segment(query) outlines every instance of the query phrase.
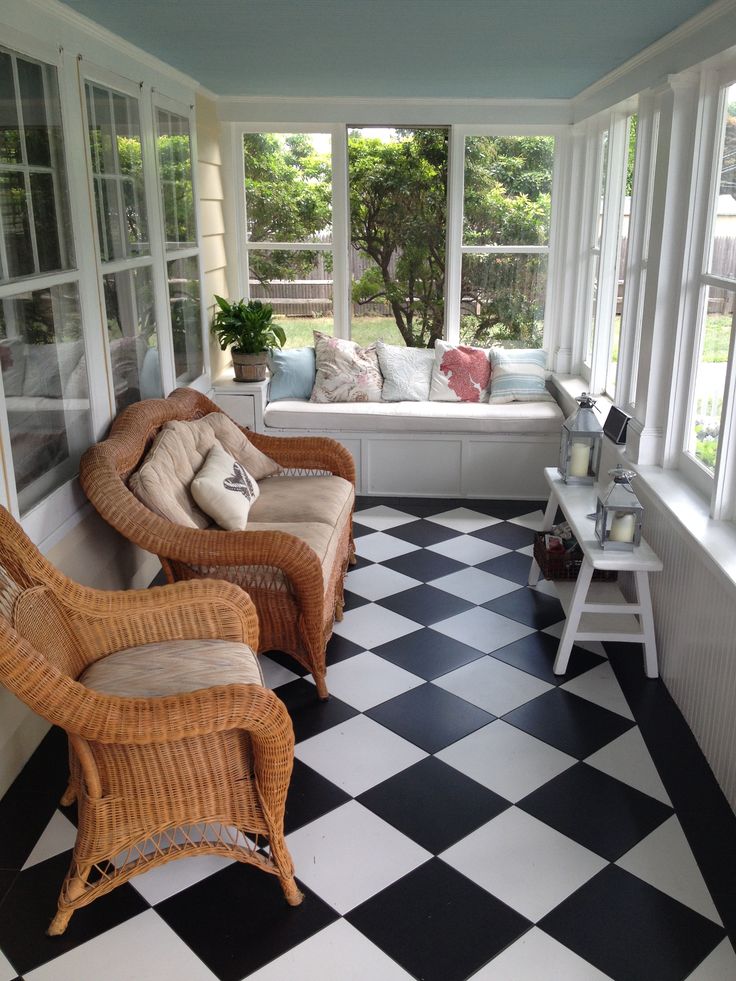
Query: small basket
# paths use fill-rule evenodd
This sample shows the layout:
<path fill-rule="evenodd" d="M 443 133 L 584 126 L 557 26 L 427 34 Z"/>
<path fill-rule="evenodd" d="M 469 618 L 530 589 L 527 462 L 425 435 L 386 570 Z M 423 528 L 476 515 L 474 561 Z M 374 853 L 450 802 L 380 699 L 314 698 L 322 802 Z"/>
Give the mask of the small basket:
<path fill-rule="evenodd" d="M 549 552 L 545 546 L 545 533 L 535 533 L 534 546 L 534 556 L 545 579 L 550 580 L 576 580 L 584 558 L 581 548 L 577 546 L 569 552 Z M 603 570 L 595 569 L 591 578 L 596 581 L 617 581 L 617 570 Z"/>

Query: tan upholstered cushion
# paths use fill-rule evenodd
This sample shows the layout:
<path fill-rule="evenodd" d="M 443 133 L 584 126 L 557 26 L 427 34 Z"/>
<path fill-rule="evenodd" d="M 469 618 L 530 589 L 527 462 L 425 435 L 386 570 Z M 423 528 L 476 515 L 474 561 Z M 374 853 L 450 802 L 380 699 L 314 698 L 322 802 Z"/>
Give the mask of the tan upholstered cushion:
<path fill-rule="evenodd" d="M 80 683 L 93 690 L 120 697 L 159 697 L 235 683 L 263 685 L 263 678 L 257 657 L 247 645 L 233 642 L 208 639 L 204 640 L 180 640 L 161 642 L 130 648 L 111 654 L 90 666 L 79 678 Z"/>
<path fill-rule="evenodd" d="M 210 516 L 220 528 L 232 531 L 245 530 L 251 505 L 259 497 L 259 485 L 241 464 L 217 442 L 211 448 L 203 465 L 192 481 L 190 489 L 194 499 L 204 512 Z"/>
<path fill-rule="evenodd" d="M 321 522 L 334 526 L 342 512 L 346 503 L 352 501 L 353 491 L 352 483 L 339 476 L 283 477 L 270 478 L 261 482 L 259 499 L 251 507 L 249 522 L 279 523 L 284 522 Z"/>
<path fill-rule="evenodd" d="M 255 480 L 259 481 L 281 471 L 281 466 L 254 446 L 232 420 L 225 413 L 213 412 L 199 420 L 189 421 L 172 421 L 165 424 L 164 428 L 180 432 L 187 429 L 194 433 L 195 439 L 200 440 L 200 433 L 207 433 L 211 431 L 224 448 L 242 465 Z"/>

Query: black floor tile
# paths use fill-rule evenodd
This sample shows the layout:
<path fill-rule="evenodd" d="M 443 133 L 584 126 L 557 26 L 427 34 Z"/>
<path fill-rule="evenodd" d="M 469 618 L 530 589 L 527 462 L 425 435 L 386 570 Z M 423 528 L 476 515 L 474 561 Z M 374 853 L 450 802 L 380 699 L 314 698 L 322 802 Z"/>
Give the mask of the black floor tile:
<path fill-rule="evenodd" d="M 470 533 L 475 537 L 513 550 L 525 547 L 533 543 L 535 532 L 525 527 L 505 521 Z"/>
<path fill-rule="evenodd" d="M 67 851 L 20 872 L 11 886 L 0 909 L 0 948 L 19 974 L 24 974 L 126 921 L 150 907 L 129 882 L 122 885 L 75 912 L 65 933 L 61 936 L 49 937 L 45 933 L 56 911 L 59 893 L 71 859 L 72 851 Z"/>
<path fill-rule="evenodd" d="M 635 725 L 632 721 L 582 698 L 556 687 L 503 716 L 505 721 L 579 759 L 585 758 Z"/>
<path fill-rule="evenodd" d="M 346 612 L 368 604 L 369 600 L 346 589 L 344 591 L 344 609 Z"/>
<path fill-rule="evenodd" d="M 358 801 L 430 852 L 437 855 L 495 817 L 510 806 L 508 801 L 434 757 L 430 756 L 360 795 Z"/>
<path fill-rule="evenodd" d="M 473 604 L 444 591 L 426 584 L 405 590 L 377 601 L 382 606 L 423 625 L 428 626 L 472 608 Z"/>
<path fill-rule="evenodd" d="M 723 928 L 614 865 L 610 865 L 540 921 L 539 927 L 610 977 L 622 981 L 683 981 L 724 937 Z"/>
<path fill-rule="evenodd" d="M 616 861 L 673 814 L 672 808 L 584 763 L 578 763 L 519 802 L 517 806 L 553 828 L 611 862 Z"/>
<path fill-rule="evenodd" d="M 403 574 L 426 583 L 466 568 L 464 564 L 441 554 L 424 548 L 384 561 L 382 565 Z"/>
<path fill-rule="evenodd" d="M 360 524 L 359 514 L 354 516 L 353 527 L 353 539 L 357 541 L 362 536 L 374 533 L 376 529 L 367 525 Z M 356 544 L 356 551 L 358 550 L 358 546 Z"/>
<path fill-rule="evenodd" d="M 546 506 L 546 501 L 532 500 L 518 500 L 516 501 L 494 501 L 480 502 L 484 504 L 484 512 L 500 519 L 507 520 L 531 513 L 537 511 L 544 513 Z M 468 503 L 469 507 L 475 508 L 477 502 Z"/>
<path fill-rule="evenodd" d="M 418 520 L 400 526 L 391 530 L 391 535 L 402 540 L 418 546 L 425 547 L 443 542 L 455 537 L 458 537 L 460 533 L 430 521 Z"/>
<path fill-rule="evenodd" d="M 429 682 L 369 709 L 365 714 L 394 732 L 428 752 L 435 753 L 496 719 L 494 716 Z"/>
<path fill-rule="evenodd" d="M 349 913 L 346 918 L 366 936 L 416 978 L 426 981 L 463 981 L 528 929 L 530 922 L 438 859 L 432 859 Z"/>
<path fill-rule="evenodd" d="M 475 567 L 481 570 L 515 582 L 523 586 L 527 585 L 531 562 L 531 558 L 518 552 L 512 551 L 479 564 Z"/>
<path fill-rule="evenodd" d="M 485 655 L 482 652 L 431 629 L 425 628 L 374 648 L 374 653 L 426 680 L 432 680 Z"/>
<path fill-rule="evenodd" d="M 357 710 L 331 695 L 325 702 L 317 698 L 314 685 L 302 679 L 298 679 L 281 686 L 274 693 L 284 702 L 292 720 L 296 742 L 302 741 L 341 723 L 358 714 Z M 329 671 L 327 678 L 329 687 Z"/>
<path fill-rule="evenodd" d="M 266 651 L 265 654 L 276 663 L 290 671 L 303 677 L 310 673 L 304 666 L 294 658 L 284 652 L 278 651 Z"/>
<path fill-rule="evenodd" d="M 528 587 L 524 587 L 484 603 L 483 606 L 487 609 L 540 630 L 564 620 L 565 616 L 562 606 L 558 599 L 537 591 Z"/>
<path fill-rule="evenodd" d="M 18 874 L 18 870 L 10 870 L 0 869 L 0 908 L 4 899 Z"/>
<path fill-rule="evenodd" d="M 356 570 L 375 564 L 374 561 L 364 557 L 359 554 L 356 554 L 355 557 L 355 562 L 349 566 L 349 570 Z M 357 553 L 357 545 L 356 547 L 356 553 Z"/>
<path fill-rule="evenodd" d="M 155 910 L 221 981 L 239 981 L 324 928 L 339 917 L 323 900 L 299 883 L 305 895 L 303 903 L 297 907 L 287 906 L 278 879 L 251 866 L 235 863 L 159 904 Z"/>
<path fill-rule="evenodd" d="M 285 833 L 288 834 L 318 818 L 351 799 L 347 793 L 299 760 L 295 759 L 287 797 L 284 825 Z"/>
<path fill-rule="evenodd" d="M 57 808 L 58 800 L 48 794 L 38 793 L 20 793 L 13 784 L 0 802 L 0 868 L 8 870 L 17 870 L 21 869 Z"/>
<path fill-rule="evenodd" d="M 363 651 L 361 646 L 337 634 L 333 634 L 327 645 L 326 652 L 326 662 L 328 666 L 348 659 Z"/>
<path fill-rule="evenodd" d="M 559 640 L 547 634 L 537 632 L 526 636 L 511 644 L 492 652 L 490 656 L 494 657 L 552 684 L 559 685 L 580 675 L 603 662 L 605 658 L 577 646 L 573 647 L 567 671 L 564 675 L 556 675 L 552 669 L 559 645 Z"/>

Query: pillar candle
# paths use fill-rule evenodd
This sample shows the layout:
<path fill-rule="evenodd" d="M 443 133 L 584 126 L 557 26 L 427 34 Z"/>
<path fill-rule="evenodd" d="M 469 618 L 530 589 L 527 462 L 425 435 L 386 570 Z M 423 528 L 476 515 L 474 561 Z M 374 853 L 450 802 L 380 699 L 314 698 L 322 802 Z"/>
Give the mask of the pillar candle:
<path fill-rule="evenodd" d="M 635 515 L 632 513 L 620 512 L 616 512 L 612 522 L 609 534 L 609 540 L 620 542 L 633 542 L 635 529 Z"/>
<path fill-rule="evenodd" d="M 569 476 L 582 477 L 588 476 L 589 470 L 590 453 L 591 449 L 590 445 L 586 443 L 577 443 L 573 442 L 570 451 Z"/>

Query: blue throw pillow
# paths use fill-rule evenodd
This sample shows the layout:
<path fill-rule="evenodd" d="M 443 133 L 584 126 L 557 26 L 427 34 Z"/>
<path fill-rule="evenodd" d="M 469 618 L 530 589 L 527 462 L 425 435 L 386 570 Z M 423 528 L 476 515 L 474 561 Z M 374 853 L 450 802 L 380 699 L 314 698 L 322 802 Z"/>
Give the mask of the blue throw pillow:
<path fill-rule="evenodd" d="M 269 401 L 275 401 L 286 399 L 309 399 L 314 385 L 316 371 L 314 347 L 307 347 L 294 349 L 272 350 L 270 358 L 271 377 L 269 391 Z"/>

